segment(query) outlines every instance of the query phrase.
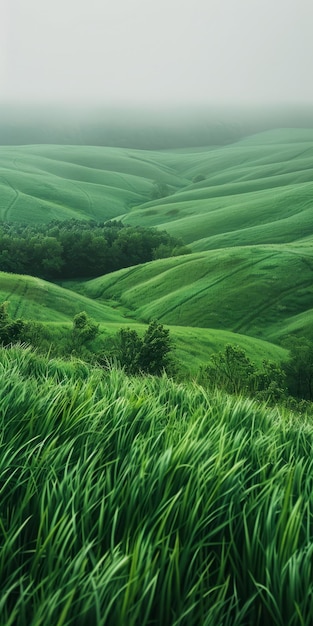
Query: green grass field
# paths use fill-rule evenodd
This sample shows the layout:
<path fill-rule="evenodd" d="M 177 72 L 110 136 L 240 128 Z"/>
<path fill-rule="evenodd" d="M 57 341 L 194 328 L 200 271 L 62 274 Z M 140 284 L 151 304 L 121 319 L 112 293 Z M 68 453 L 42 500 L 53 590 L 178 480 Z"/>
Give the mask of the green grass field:
<path fill-rule="evenodd" d="M 313 222 L 312 202 L 313 150 L 313 131 L 286 130 L 262 133 L 228 146 L 186 154 L 181 151 L 176 155 L 184 163 L 183 174 L 191 179 L 201 173 L 206 179 L 179 190 L 168 198 L 143 205 L 125 216 L 124 221 L 131 224 L 143 223 L 163 228 L 183 238 L 195 251 L 217 248 L 266 243 L 282 243 L 299 240 L 312 234 Z"/>
<path fill-rule="evenodd" d="M 313 163 L 313 130 L 285 129 L 278 131 L 269 131 L 244 139 L 228 146 L 181 150 L 151 151 L 85 146 L 0 146 L 0 218 L 8 221 L 45 222 L 54 218 L 63 219 L 71 218 L 104 220 L 122 216 L 127 223 L 165 228 L 171 233 L 182 237 L 195 251 L 235 245 L 252 245 L 262 243 L 285 243 L 311 235 L 313 227 L 311 206 Z M 168 185 L 169 196 L 151 202 L 154 181 Z M 196 183 L 191 182 L 200 174 L 205 179 Z"/>
<path fill-rule="evenodd" d="M 98 321 L 122 323 L 125 322 L 125 317 L 117 311 L 103 303 L 99 303 L 80 295 L 38 278 L 0 272 L 0 297 L 1 301 L 9 301 L 10 305 L 10 313 L 13 318 L 22 318 L 26 320 L 34 320 L 42 322 L 67 322 L 75 315 L 81 311 L 84 310 Z"/>
<path fill-rule="evenodd" d="M 6 626 L 112 626 L 211 626 L 215 624 L 226 626 L 311 626 L 313 620 L 312 589 L 312 417 L 270 408 L 250 400 L 207 391 L 195 384 L 177 384 L 166 377 L 128 378 L 120 370 L 96 370 L 78 361 L 67 362 L 35 356 L 29 349 L 0 349 L 1 385 L 1 417 L 0 582 L 1 586 L 0 623 Z"/>
<path fill-rule="evenodd" d="M 162 323 L 228 330 L 239 333 L 273 339 L 288 333 L 294 316 L 302 316 L 302 328 L 308 332 L 312 322 L 313 294 L 313 247 L 306 244 L 290 244 L 286 245 L 250 246 L 218 250 L 161 260 L 117 272 L 76 286 L 83 294 L 97 301 L 112 299 L 136 318 L 147 322 L 150 318 L 158 318 Z"/>
<path fill-rule="evenodd" d="M 91 281 L 64 284 L 65 289 L 35 279 L 2 275 L 0 283 L 0 297 L 10 301 L 12 315 L 32 318 L 51 323 L 66 323 L 80 310 L 84 310 L 97 321 L 114 326 L 146 323 L 154 317 L 174 328 L 197 328 L 201 334 L 211 329 L 259 338 L 275 343 L 291 332 L 312 337 L 313 307 L 312 273 L 313 269 L 313 130 L 283 129 L 261 133 L 221 147 L 151 151 L 85 146 L 0 146 L 0 217 L 4 220 L 31 222 L 74 218 L 104 220 L 120 216 L 125 223 L 164 228 L 190 245 L 194 254 L 161 260 L 130 268 Z M 170 195 L 151 201 L 155 181 L 166 184 Z M 190 354 L 203 353 L 198 343 L 190 341 Z"/>
<path fill-rule="evenodd" d="M 0 414 L 1 428 L 0 481 L 0 625 L 7 626 L 307 626 L 313 625 L 312 584 L 313 447 L 312 404 L 287 401 L 281 406 L 239 396 L 229 396 L 199 376 L 199 367 L 229 344 L 239 345 L 258 367 L 264 359 L 284 363 L 290 354 L 278 344 L 289 334 L 313 338 L 313 130 L 280 130 L 255 135 L 228 146 L 156 152 L 83 146 L 41 146 L 0 147 L 0 220 L 31 223 L 73 218 L 105 220 L 121 216 L 125 223 L 164 228 L 188 242 L 193 253 L 154 261 L 89 280 L 50 282 L 38 278 L 0 272 L 0 302 L 9 301 L 10 316 L 44 323 L 43 354 L 24 345 L 0 347 Z M 105 360 L 106 348 L 119 329 L 130 327 L 142 335 L 153 317 L 169 327 L 179 368 L 175 380 L 165 376 L 129 377 Z M 78 358 L 71 341 L 74 316 L 83 310 L 99 324 L 100 332 L 94 340 L 98 367 Z M 170 196 L 151 201 L 155 182 L 167 184 Z M 59 358 L 65 345 L 66 361 Z M 41 335 L 35 324 L 28 326 Z"/>
<path fill-rule="evenodd" d="M 150 198 L 155 180 L 165 183 L 174 191 L 188 182 L 165 164 L 157 155 L 150 155 L 142 151 L 82 146 L 45 146 L 0 147 L 0 218 L 5 221 L 47 222 L 53 219 L 93 219 L 102 221 L 114 218 Z"/>
<path fill-rule="evenodd" d="M 26 321 L 35 320 L 45 324 L 46 332 L 46 342 L 52 346 L 62 340 L 62 336 L 69 336 L 72 328 L 73 318 L 77 313 L 84 310 L 91 317 L 100 324 L 100 334 L 96 341 L 96 347 L 99 352 L 105 345 L 108 338 L 114 336 L 121 328 L 130 327 L 142 335 L 147 325 L 137 321 L 134 313 L 117 301 L 100 299 L 89 297 L 36 278 L 3 273 L 0 272 L 0 301 L 9 301 L 9 314 L 14 318 L 21 318 Z M 175 349 L 175 354 L 187 375 L 195 374 L 200 366 L 206 364 L 212 352 L 222 351 L 228 343 L 232 343 L 241 346 L 252 360 L 259 364 L 265 359 L 273 360 L 279 362 L 287 359 L 287 352 L 283 349 L 272 343 L 251 337 L 223 330 L 216 330 L 205 328 L 184 327 L 171 325 L 170 330 Z"/>

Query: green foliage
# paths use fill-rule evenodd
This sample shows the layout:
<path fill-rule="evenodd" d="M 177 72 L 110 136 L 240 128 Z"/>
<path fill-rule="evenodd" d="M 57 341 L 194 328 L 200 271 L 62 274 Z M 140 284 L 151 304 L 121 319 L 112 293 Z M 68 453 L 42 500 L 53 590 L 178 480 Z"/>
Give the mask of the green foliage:
<path fill-rule="evenodd" d="M 84 310 L 74 316 L 73 322 L 72 335 L 72 339 L 74 347 L 77 348 L 91 341 L 96 337 L 99 332 L 99 325 L 90 318 Z"/>
<path fill-rule="evenodd" d="M 20 319 L 13 320 L 10 316 L 8 310 L 9 302 L 5 301 L 0 304 L 0 343 L 7 345 L 16 342 L 22 338 L 25 326 L 24 322 Z"/>
<path fill-rule="evenodd" d="M 124 226 L 121 222 L 114 221 L 105 223 L 72 219 L 60 222 L 55 220 L 48 224 L 27 225 L 3 223 L 0 229 L 0 270 L 38 276 L 48 279 L 64 278 L 93 277 L 158 258 L 166 253 L 169 256 L 191 252 L 180 239 L 169 235 L 164 231 L 139 227 Z"/>
<path fill-rule="evenodd" d="M 287 392 L 286 375 L 284 369 L 276 363 L 268 360 L 263 360 L 262 367 L 261 369 L 255 369 L 253 380 L 253 386 L 256 398 L 267 400 L 273 403 L 285 401 Z"/>
<path fill-rule="evenodd" d="M 150 323 L 142 339 L 138 334 L 137 331 L 129 328 L 121 329 L 118 334 L 116 340 L 116 349 L 115 354 L 119 363 L 125 370 L 129 374 L 134 374 L 142 372 L 159 376 L 163 371 L 167 371 L 173 362 L 171 353 L 172 349 L 172 341 L 169 333 L 169 329 L 165 329 L 163 325 L 153 319 Z"/>
<path fill-rule="evenodd" d="M 291 395 L 306 400 L 313 401 L 313 342 L 305 337 L 294 337 L 288 337 L 283 343 L 284 346 L 289 349 L 290 357 L 284 365 L 284 367 L 287 377 L 288 388 Z"/>
<path fill-rule="evenodd" d="M 258 368 L 250 359 L 242 348 L 238 346 L 228 344 L 223 352 L 213 354 L 207 366 L 200 371 L 200 381 L 204 384 L 212 388 L 219 388 L 231 394 L 238 394 L 255 397 L 272 402 L 278 402 L 285 398 L 286 390 L 286 377 L 285 372 L 281 369 L 277 363 L 263 360 L 262 367 Z"/>
<path fill-rule="evenodd" d="M 247 356 L 244 350 L 238 346 L 227 345 L 224 352 L 213 354 L 209 363 L 205 370 L 206 375 L 210 385 L 225 389 L 229 393 L 242 393 L 246 392 L 250 389 L 254 378 L 255 368 L 253 364 Z"/>
<path fill-rule="evenodd" d="M 201 182 L 205 180 L 206 178 L 204 174 L 200 173 L 198 174 L 197 175 L 193 177 L 192 182 L 195 183 Z"/>
<path fill-rule="evenodd" d="M 77 625 L 82 626 L 149 626 L 160 624 L 167 626 L 261 626 L 294 625 L 309 626 L 313 623 L 312 586 L 312 457 L 313 435 L 312 418 L 270 408 L 253 401 L 206 390 L 195 384 L 177 384 L 166 377 L 126 377 L 123 371 L 88 367 L 79 361 L 48 360 L 20 347 L 0 350 L 0 397 L 2 421 L 0 467 L 1 482 L 0 623 L 9 626 Z"/>
<path fill-rule="evenodd" d="M 151 195 L 151 199 L 153 200 L 160 199 L 166 197 L 171 193 L 169 188 L 167 184 L 163 182 L 155 181 L 153 185 L 153 189 Z"/>
<path fill-rule="evenodd" d="M 0 304 L 0 342 L 4 345 L 19 342 L 23 342 L 36 347 L 42 348 L 44 339 L 44 328 L 41 323 L 33 321 L 26 321 L 19 318 L 14 320 L 11 317 L 8 310 L 10 302 L 5 301 Z"/>
<path fill-rule="evenodd" d="M 159 375 L 170 366 L 170 355 L 172 348 L 172 342 L 170 336 L 170 331 L 157 321 L 153 319 L 150 323 L 144 335 L 139 360 L 140 368 L 141 370 L 150 374 Z"/>
<path fill-rule="evenodd" d="M 127 374 L 137 374 L 140 370 L 140 354 L 143 344 L 142 340 L 138 334 L 137 331 L 129 328 L 122 328 L 118 333 L 116 339 L 116 355 L 118 363 L 124 368 Z"/>

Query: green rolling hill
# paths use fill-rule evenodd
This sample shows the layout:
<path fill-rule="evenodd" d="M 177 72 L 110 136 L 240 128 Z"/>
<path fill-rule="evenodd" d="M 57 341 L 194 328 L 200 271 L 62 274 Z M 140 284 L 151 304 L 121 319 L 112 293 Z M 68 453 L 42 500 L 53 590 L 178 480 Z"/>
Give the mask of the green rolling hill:
<path fill-rule="evenodd" d="M 130 314 L 145 322 L 154 317 L 167 324 L 223 329 L 274 340 L 289 332 L 290 326 L 297 326 L 295 316 L 298 321 L 298 329 L 309 332 L 313 319 L 313 250 L 309 244 L 288 244 L 284 245 L 250 246 L 218 250 L 161 260 L 124 270 L 83 283 L 79 287 L 83 294 L 93 299 L 103 301 L 110 299 L 128 310 Z"/>
<path fill-rule="evenodd" d="M 70 218 L 105 220 L 119 217 L 126 224 L 158 227 L 180 237 L 191 247 L 192 254 L 155 261 L 116 272 L 93 280 L 66 284 L 61 287 L 35 278 L 1 274 L 0 298 L 10 301 L 12 315 L 58 324 L 68 324 L 78 311 L 84 310 L 102 325 L 104 334 L 114 332 L 123 325 L 134 325 L 139 328 L 154 317 L 172 327 L 182 354 L 191 354 L 194 363 L 205 360 L 209 352 L 226 343 L 248 341 L 247 351 L 254 349 L 259 354 L 279 349 L 273 345 L 290 333 L 313 337 L 313 130 L 283 129 L 256 134 L 226 146 L 155 151 L 66 145 L 0 146 L 0 216 L 3 221 L 48 222 L 53 218 L 64 219 Z M 168 196 L 151 200 L 156 182 L 166 186 Z M 272 342 L 257 350 L 255 339 Z"/>
<path fill-rule="evenodd" d="M 240 245 L 250 245 L 264 243 L 281 243 L 298 240 L 313 234 L 312 198 L 313 194 L 313 131 L 286 130 L 266 132 L 240 141 L 230 146 L 185 154 L 179 153 L 184 165 L 183 174 L 191 179 L 200 174 L 204 179 L 180 190 L 165 199 L 143 204 L 123 218 L 126 223 L 160 227 L 181 237 L 196 251 Z"/>
<path fill-rule="evenodd" d="M 66 219 L 71 218 L 104 220 L 121 217 L 125 223 L 157 227 L 181 237 L 196 251 L 240 245 L 251 245 L 265 243 L 283 243 L 298 240 L 311 235 L 313 228 L 312 198 L 313 190 L 313 129 L 284 129 L 260 133 L 227 146 L 159 151 L 151 151 L 85 146 L 0 146 L 0 218 L 5 221 L 46 222 L 52 219 Z M 155 182 L 167 185 L 168 196 L 151 201 Z"/>
<path fill-rule="evenodd" d="M 189 182 L 163 163 L 162 157 L 142 151 L 84 146 L 5 146 L 0 146 L 0 217 L 2 221 L 46 222 L 56 219 L 93 219 L 102 221 L 114 218 L 151 197 L 154 181 L 163 182 L 173 191 Z"/>
<path fill-rule="evenodd" d="M 102 342 L 119 331 L 122 327 L 130 327 L 136 329 L 142 335 L 146 327 L 145 324 L 136 319 L 134 315 L 130 318 L 128 309 L 111 300 L 98 299 L 90 297 L 37 278 L 0 272 L 0 301 L 9 301 L 9 309 L 12 317 L 43 322 L 46 328 L 48 341 L 54 342 L 59 340 L 64 333 L 70 332 L 74 315 L 83 310 L 100 324 L 101 332 L 97 348 L 101 349 Z M 205 364 L 212 352 L 223 350 L 228 343 L 235 343 L 243 348 L 253 361 L 260 364 L 264 358 L 280 361 L 286 359 L 288 353 L 283 349 L 269 342 L 222 330 L 217 330 L 202 328 L 184 327 L 171 325 L 171 335 L 175 344 L 175 352 L 181 363 L 186 364 L 186 371 L 195 372 L 201 364 Z"/>
<path fill-rule="evenodd" d="M 36 320 L 42 322 L 68 322 L 74 315 L 83 310 L 98 321 L 108 322 L 125 323 L 125 318 L 122 314 L 103 303 L 98 302 L 49 282 L 35 277 L 0 272 L 0 301 L 9 301 L 10 305 L 10 313 L 14 319 L 20 317 L 27 320 Z"/>

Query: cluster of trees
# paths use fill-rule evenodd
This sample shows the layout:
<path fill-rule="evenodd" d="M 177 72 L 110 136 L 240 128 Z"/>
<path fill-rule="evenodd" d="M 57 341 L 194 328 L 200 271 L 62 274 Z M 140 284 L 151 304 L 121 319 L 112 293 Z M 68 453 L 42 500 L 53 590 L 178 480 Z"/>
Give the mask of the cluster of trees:
<path fill-rule="evenodd" d="M 39 322 L 22 320 L 21 318 L 13 319 L 9 313 L 9 301 L 5 301 L 0 304 L 0 345 L 7 345 L 16 342 L 21 342 L 39 346 L 43 340 L 44 332 L 44 326 Z"/>
<path fill-rule="evenodd" d="M 250 359 L 243 349 L 234 345 L 227 345 L 224 351 L 213 354 L 207 366 L 201 368 L 199 379 L 201 383 L 213 388 L 220 388 L 228 393 L 244 395 L 275 403 L 285 404 L 292 408 L 307 410 L 308 407 L 312 407 L 313 397 L 313 342 L 306 338 L 293 337 L 285 341 L 285 345 L 289 350 L 289 359 L 280 366 L 276 363 L 264 359 L 261 367 L 257 367 Z"/>
<path fill-rule="evenodd" d="M 104 352 L 95 350 L 92 342 L 100 333 L 99 324 L 89 317 L 86 312 L 82 311 L 74 316 L 71 330 L 60 346 L 67 354 L 75 355 L 100 364 L 115 363 L 124 368 L 128 374 L 134 374 L 145 373 L 159 376 L 163 371 L 173 372 L 172 342 L 169 331 L 156 320 L 151 321 L 142 337 L 132 328 L 122 328 L 112 339 Z M 44 325 L 37 322 L 26 322 L 21 319 L 13 320 L 8 312 L 9 302 L 0 303 L 0 344 L 7 346 L 18 341 L 30 344 L 39 349 L 45 345 Z"/>
<path fill-rule="evenodd" d="M 120 329 L 105 352 L 96 354 L 96 358 L 98 363 L 114 361 L 130 375 L 142 373 L 150 374 L 159 376 L 163 371 L 168 371 L 173 368 L 172 349 L 172 341 L 170 337 L 169 330 L 157 321 L 152 320 L 142 338 L 135 329 L 125 328 Z M 99 330 L 99 324 L 95 323 L 84 311 L 74 316 L 71 340 L 74 351 L 79 355 L 81 352 L 81 348 L 97 337 Z"/>
<path fill-rule="evenodd" d="M 173 370 L 173 361 L 171 353 L 172 349 L 172 342 L 170 337 L 169 330 L 157 321 L 153 319 L 150 323 L 142 339 L 135 330 L 128 328 L 120 330 L 117 336 L 115 352 L 117 360 L 128 374 L 135 374 L 143 372 L 153 375 L 159 375 L 164 371 Z"/>
<path fill-rule="evenodd" d="M 0 234 L 0 271 L 28 274 L 47 279 L 60 279 L 93 278 L 123 268 L 160 258 L 189 253 L 190 251 L 181 240 L 171 236 L 165 231 L 149 228 L 125 226 L 119 221 L 104 222 L 84 221 L 72 219 L 65 221 L 53 221 L 48 224 L 29 225 L 6 223 L 1 223 Z"/>
<path fill-rule="evenodd" d="M 207 366 L 201 369 L 200 377 L 202 382 L 212 387 L 217 387 L 231 394 L 238 394 L 256 397 L 266 400 L 279 401 L 285 394 L 287 390 L 286 383 L 286 374 L 284 370 L 275 363 L 264 359 L 261 368 L 258 368 L 250 359 L 244 350 L 239 346 L 228 344 L 223 352 L 213 354 Z"/>
<path fill-rule="evenodd" d="M 23 332 L 25 328 L 25 323 L 21 319 L 13 320 L 10 316 L 8 311 L 8 307 L 9 303 L 6 301 L 0 304 L 0 343 L 4 345 L 18 341 L 21 339 Z"/>

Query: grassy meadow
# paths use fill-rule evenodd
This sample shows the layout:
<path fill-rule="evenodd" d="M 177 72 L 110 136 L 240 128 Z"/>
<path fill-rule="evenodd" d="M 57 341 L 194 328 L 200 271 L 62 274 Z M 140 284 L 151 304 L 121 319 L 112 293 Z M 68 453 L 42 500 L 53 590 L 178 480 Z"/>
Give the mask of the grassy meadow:
<path fill-rule="evenodd" d="M 311 209 L 313 161 L 313 131 L 285 129 L 279 131 L 269 131 L 244 139 L 232 145 L 185 153 L 181 150 L 175 156 L 171 154 L 173 168 L 176 159 L 180 158 L 185 167 L 181 170 L 192 183 L 161 201 L 156 201 L 142 205 L 124 218 L 127 223 L 134 224 L 143 221 L 146 225 L 161 227 L 180 236 L 196 251 L 227 247 L 295 241 L 312 235 L 312 213 Z M 199 175 L 204 178 L 198 182 L 194 182 Z"/>
<path fill-rule="evenodd" d="M 308 244 L 289 244 L 283 245 L 241 246 L 161 260 L 131 268 L 75 285 L 75 289 L 96 301 L 106 302 L 109 298 L 127 310 L 135 317 L 144 321 L 155 318 L 167 324 L 226 330 L 276 341 L 280 337 L 287 334 L 295 316 L 306 315 L 298 325 L 298 330 L 309 334 L 312 323 L 313 293 L 312 277 L 313 265 L 313 247 Z"/>
<path fill-rule="evenodd" d="M 313 618 L 312 597 L 312 419 L 260 405 L 253 401 L 205 391 L 194 384 L 178 384 L 167 378 L 127 378 L 122 371 L 92 369 L 80 361 L 65 362 L 36 356 L 29 348 L 0 349 L 1 385 L 1 491 L 0 510 L 1 558 L 0 574 L 1 582 L 0 623 L 7 626 L 83 625 L 117 625 L 211 626 L 212 622 L 226 626 L 280 626 L 311 625 Z"/>
<path fill-rule="evenodd" d="M 153 189 L 153 181 L 160 181 L 168 185 L 174 191 L 187 182 L 163 164 L 162 158 L 154 157 L 141 151 L 87 146 L 39 146 L 0 146 L 0 189 L 1 193 L 0 218 L 4 221 L 27 222 L 46 222 L 56 219 L 84 219 L 107 220 L 115 218 L 132 207 L 150 199 Z"/>
<path fill-rule="evenodd" d="M 279 129 L 248 136 L 230 144 L 157 150 L 76 145 L 44 145 L 0 146 L 0 221 L 31 224 L 70 219 L 102 221 L 120 219 L 126 224 L 164 229 L 190 246 L 191 253 L 147 262 L 89 280 L 49 282 L 38 277 L 0 271 L 0 302 L 9 301 L 10 318 L 41 323 L 47 355 L 22 344 L 0 347 L 0 585 L 0 625 L 9 626 L 213 626 L 310 626 L 313 622 L 312 588 L 313 438 L 312 410 L 295 410 L 239 395 L 235 396 L 197 384 L 200 367 L 229 344 L 239 346 L 258 367 L 264 359 L 281 364 L 290 354 L 281 344 L 288 335 L 313 339 L 313 193 L 313 129 Z M 100 327 L 90 347 L 100 356 L 122 327 L 143 335 L 153 318 L 169 328 L 179 369 L 177 376 L 130 376 L 100 358 L 95 366 L 61 349 L 70 343 L 74 316 L 83 311 Z"/>
<path fill-rule="evenodd" d="M 123 270 L 93 280 L 61 283 L 62 287 L 35 278 L 0 274 L 0 295 L 3 300 L 9 300 L 12 317 L 24 316 L 48 323 L 69 323 L 74 315 L 81 310 L 106 326 L 144 324 L 154 317 L 173 328 L 186 328 L 185 347 L 191 337 L 189 328 L 197 328 L 200 336 L 211 330 L 235 334 L 232 343 L 239 343 L 242 335 L 261 339 L 275 344 L 291 333 L 312 337 L 313 294 L 312 287 L 312 252 L 313 212 L 311 207 L 313 162 L 313 130 L 281 129 L 251 135 L 229 145 L 153 151 L 93 146 L 46 145 L 0 146 L 1 220 L 29 223 L 71 218 L 103 220 L 120 217 L 125 224 L 148 226 L 164 229 L 187 242 L 193 254 L 159 260 Z M 190 344 L 190 362 L 195 353 L 199 354 L 198 362 L 208 354 L 194 338 Z M 163 186 L 164 197 L 152 199 L 157 184 Z"/>
<path fill-rule="evenodd" d="M 74 316 L 83 310 L 100 325 L 100 333 L 94 343 L 94 347 L 98 351 L 104 350 L 108 340 L 116 334 L 122 327 L 130 327 L 136 330 L 142 336 L 147 325 L 133 317 L 130 309 L 113 299 L 98 298 L 91 294 L 87 296 L 75 292 L 71 283 L 72 288 L 68 289 L 37 278 L 0 272 L 0 301 L 9 301 L 9 314 L 14 319 L 21 318 L 26 321 L 36 321 L 44 324 L 45 332 L 45 344 L 51 352 L 59 350 L 62 338 L 70 337 Z M 198 368 L 206 363 L 212 353 L 222 350 L 229 343 L 235 343 L 243 348 L 247 353 L 257 364 L 261 363 L 263 358 L 280 362 L 287 359 L 287 351 L 270 342 L 240 334 L 234 335 L 231 331 L 188 326 L 172 325 L 170 329 L 175 349 L 175 354 L 187 374 L 195 374 Z"/>
<path fill-rule="evenodd" d="M 153 151 L 89 146 L 38 145 L 34 146 L 0 146 L 1 219 L 5 221 L 46 222 L 52 219 L 66 219 L 70 218 L 106 220 L 122 216 L 127 223 L 161 227 L 182 238 L 197 251 L 227 246 L 266 243 L 284 243 L 312 235 L 312 220 L 310 206 L 312 191 L 313 151 L 313 130 L 283 129 L 260 133 L 225 146 Z M 152 200 L 154 182 L 167 185 L 167 196 Z"/>

